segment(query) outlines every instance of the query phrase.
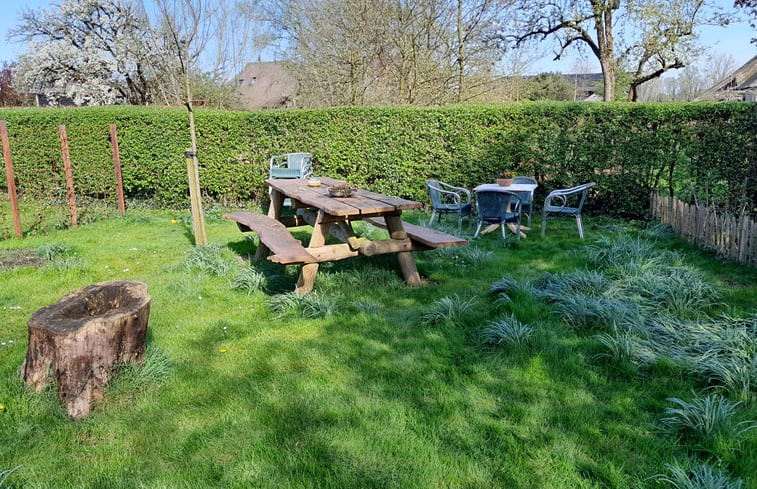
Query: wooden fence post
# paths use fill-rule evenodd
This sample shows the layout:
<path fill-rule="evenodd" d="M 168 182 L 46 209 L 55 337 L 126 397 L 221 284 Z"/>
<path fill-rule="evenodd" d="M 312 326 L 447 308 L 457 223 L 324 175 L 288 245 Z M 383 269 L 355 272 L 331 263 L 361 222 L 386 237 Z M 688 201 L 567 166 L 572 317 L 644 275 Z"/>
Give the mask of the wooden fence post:
<path fill-rule="evenodd" d="M 2 140 L 2 148 L 4 161 L 5 165 L 6 179 L 14 226 L 15 236 L 22 237 L 23 235 L 20 218 L 17 194 L 15 183 L 15 176 L 12 162 L 9 139 L 5 120 L 0 120 L 0 137 Z"/>
<path fill-rule="evenodd" d="M 110 139 L 112 148 L 114 168 L 119 212 L 123 216 L 125 213 L 125 202 L 124 195 L 119 151 L 117 133 L 115 124 L 110 124 Z"/>
<path fill-rule="evenodd" d="M 78 218 L 72 168 L 69 151 L 69 147 L 65 125 L 61 125 L 58 127 L 63 159 L 65 176 L 67 191 L 66 193 L 70 211 L 72 227 L 76 228 L 78 225 Z"/>

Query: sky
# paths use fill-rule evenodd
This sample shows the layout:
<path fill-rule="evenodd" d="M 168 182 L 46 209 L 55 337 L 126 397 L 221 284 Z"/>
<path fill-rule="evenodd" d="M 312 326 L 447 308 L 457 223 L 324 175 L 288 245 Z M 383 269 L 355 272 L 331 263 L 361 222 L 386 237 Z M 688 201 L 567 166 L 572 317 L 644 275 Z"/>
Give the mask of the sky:
<path fill-rule="evenodd" d="M 711 54 L 716 55 L 729 55 L 733 57 L 737 67 L 742 65 L 757 54 L 757 45 L 749 43 L 751 39 L 757 36 L 757 32 L 749 26 L 747 21 L 733 23 L 725 28 L 717 27 L 701 27 L 699 30 L 703 44 L 709 47 Z M 15 60 L 20 53 L 24 51 L 24 45 L 15 41 L 7 41 L 7 33 L 18 24 L 21 11 L 26 7 L 34 9 L 48 6 L 53 1 L 49 0 L 0 0 L 3 5 L 3 13 L 0 17 L 0 62 Z M 563 60 L 556 62 L 552 61 L 553 56 L 547 56 L 533 63 L 528 70 L 532 74 L 547 72 L 574 73 L 580 57 L 572 50 L 570 55 L 566 55 Z M 599 66 L 595 58 L 591 55 L 584 55 L 590 70 L 599 72 Z M 715 0 L 727 8 L 733 5 L 733 0 Z"/>

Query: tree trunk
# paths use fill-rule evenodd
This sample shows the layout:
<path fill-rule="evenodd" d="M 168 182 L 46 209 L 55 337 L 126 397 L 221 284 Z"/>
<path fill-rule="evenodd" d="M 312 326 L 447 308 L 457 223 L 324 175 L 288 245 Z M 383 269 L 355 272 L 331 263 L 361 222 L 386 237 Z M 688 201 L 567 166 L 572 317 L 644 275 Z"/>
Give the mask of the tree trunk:
<path fill-rule="evenodd" d="M 603 101 L 614 101 L 615 83 L 614 43 L 613 30 L 613 11 L 616 6 L 614 2 L 607 3 L 594 0 L 592 3 L 596 10 L 600 12 L 595 21 L 595 25 L 597 33 L 597 52 L 603 75 L 604 87 L 604 92 Z"/>
<path fill-rule="evenodd" d="M 102 389 L 109 380 L 111 368 L 115 364 L 138 363 L 143 360 L 146 347 L 146 334 L 151 299 L 144 283 L 133 281 L 110 281 L 89 286 L 65 296 L 56 303 L 36 311 L 29 320 L 29 343 L 25 360 L 20 370 L 26 384 L 40 392 L 52 379 L 57 384 L 59 400 L 65 405 L 70 418 L 77 419 L 87 415 L 91 409 L 91 402 L 104 396 Z"/>

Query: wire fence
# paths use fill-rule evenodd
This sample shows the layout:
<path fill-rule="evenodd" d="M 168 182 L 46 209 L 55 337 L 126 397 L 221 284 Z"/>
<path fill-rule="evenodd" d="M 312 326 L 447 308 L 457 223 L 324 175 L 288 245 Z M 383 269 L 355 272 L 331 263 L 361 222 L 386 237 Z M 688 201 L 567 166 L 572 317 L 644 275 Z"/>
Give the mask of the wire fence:
<path fill-rule="evenodd" d="M 4 121 L 0 121 L 0 129 L 3 139 L 4 177 L 0 182 L 0 238 L 5 239 L 18 235 L 45 234 L 52 230 L 85 224 L 106 217 L 111 217 L 124 210 L 122 196 L 119 187 L 120 170 L 114 161 L 118 162 L 117 143 L 115 126 L 104 126 L 101 132 L 92 133 L 91 127 L 63 126 L 45 128 L 41 130 L 27 127 L 7 127 Z"/>

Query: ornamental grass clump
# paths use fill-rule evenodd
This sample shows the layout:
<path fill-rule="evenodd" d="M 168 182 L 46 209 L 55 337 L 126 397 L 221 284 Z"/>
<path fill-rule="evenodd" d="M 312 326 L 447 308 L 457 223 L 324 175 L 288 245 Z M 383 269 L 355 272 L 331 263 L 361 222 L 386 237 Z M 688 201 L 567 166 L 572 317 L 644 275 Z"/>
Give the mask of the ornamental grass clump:
<path fill-rule="evenodd" d="M 696 317 L 719 305 L 720 295 L 716 288 L 705 280 L 701 274 L 682 267 L 649 269 L 627 276 L 618 279 L 617 284 L 626 296 L 637 297 L 639 302 L 648 307 L 655 307 L 677 317 Z"/>
<path fill-rule="evenodd" d="M 705 464 L 698 465 L 689 471 L 675 464 L 665 464 L 669 474 L 659 474 L 655 477 L 658 481 L 666 483 L 675 489 L 740 489 L 744 488 L 743 481 L 739 479 L 733 480 L 724 472 Z"/>
<path fill-rule="evenodd" d="M 539 288 L 547 299 L 551 301 L 560 301 L 569 296 L 579 294 L 583 296 L 600 297 L 604 296 L 613 284 L 612 279 L 603 273 L 590 270 L 578 270 L 578 271 L 554 274 L 550 273 L 544 275 L 538 282 Z"/>
<path fill-rule="evenodd" d="M 586 330 L 601 330 L 616 325 L 621 325 L 625 328 L 634 325 L 640 315 L 640 308 L 635 304 L 617 299 L 611 299 L 600 297 L 580 295 L 571 295 L 563 298 L 555 304 L 554 312 L 560 317 L 573 329 L 577 331 Z"/>
<path fill-rule="evenodd" d="M 49 261 L 62 256 L 68 256 L 71 252 L 71 248 L 65 244 L 55 243 L 48 243 L 38 246 L 35 251 L 38 257 Z"/>
<path fill-rule="evenodd" d="M 483 344 L 490 345 L 502 345 L 523 346 L 528 343 L 534 333 L 534 329 L 531 325 L 522 323 L 511 313 L 500 320 L 491 322 L 487 327 L 483 328 L 480 335 L 480 339 Z"/>
<path fill-rule="evenodd" d="M 620 233 L 611 238 L 604 236 L 584 249 L 590 266 L 605 270 L 614 275 L 624 275 L 635 270 L 645 270 L 663 267 L 680 265 L 683 261 L 679 253 L 658 250 L 654 242 L 640 237 L 635 238 L 626 233 Z"/>
<path fill-rule="evenodd" d="M 757 337 L 754 333 L 754 318 L 740 319 L 725 316 L 713 319 L 693 320 L 684 320 L 661 314 L 643 324 L 649 336 L 648 344 L 657 358 L 667 358 L 696 375 L 711 388 L 721 389 L 733 396 L 742 399 L 749 399 L 757 389 Z"/>
<path fill-rule="evenodd" d="M 735 354 L 707 357 L 699 365 L 698 373 L 712 386 L 722 389 L 731 395 L 744 400 L 752 398 L 757 390 L 757 353 L 750 358 Z"/>
<path fill-rule="evenodd" d="M 530 282 L 517 280 L 511 275 L 507 274 L 490 285 L 489 292 L 499 295 L 494 303 L 501 305 L 513 302 L 513 297 L 519 296 L 531 298 L 539 295 L 539 291 Z"/>
<path fill-rule="evenodd" d="M 356 311 L 368 315 L 376 315 L 380 314 L 382 310 L 382 306 L 368 297 L 365 297 L 360 299 L 354 303 L 354 307 Z"/>
<path fill-rule="evenodd" d="M 604 333 L 594 336 L 605 348 L 606 352 L 598 354 L 596 357 L 602 359 L 602 358 L 617 362 L 632 362 L 641 355 L 639 355 L 640 346 L 639 341 L 631 330 L 620 331 L 615 327 L 613 333 Z"/>
<path fill-rule="evenodd" d="M 265 274 L 252 267 L 243 267 L 238 272 L 231 285 L 232 289 L 245 292 L 248 296 L 258 291 L 264 291 L 268 284 Z"/>
<path fill-rule="evenodd" d="M 684 437 L 693 437 L 705 441 L 718 437 L 728 437 L 735 438 L 757 427 L 754 421 L 748 421 L 736 422 L 736 409 L 742 402 L 733 402 L 717 394 L 712 394 L 702 398 L 696 398 L 690 403 L 677 398 L 666 399 L 677 406 L 665 409 L 665 417 L 660 420 L 665 431 Z"/>
<path fill-rule="evenodd" d="M 449 323 L 455 326 L 461 326 L 471 321 L 470 317 L 478 302 L 475 297 L 466 299 L 461 297 L 456 293 L 451 296 L 446 296 L 432 303 L 430 311 L 424 313 L 421 317 L 421 322 L 427 325 L 440 325 L 444 323 Z"/>
<path fill-rule="evenodd" d="M 447 260 L 453 263 L 455 267 L 470 268 L 478 267 L 488 263 L 494 258 L 494 252 L 469 245 L 462 247 L 446 247 L 436 249 L 427 253 L 427 256 L 432 256 L 436 259 L 435 262 L 440 263 L 445 263 L 441 260 Z M 450 234 L 455 234 L 455 232 L 449 231 Z M 449 265 L 444 264 L 445 267 Z"/>
<path fill-rule="evenodd" d="M 295 292 L 289 292 L 271 297 L 267 302 L 272 311 L 284 314 L 289 313 L 293 313 L 309 319 L 322 318 L 332 316 L 338 312 L 338 301 L 320 292 L 312 292 L 307 294 L 301 295 Z"/>
<path fill-rule="evenodd" d="M 140 391 L 163 383 L 169 379 L 173 373 L 173 364 L 167 353 L 163 350 L 155 346 L 151 346 L 146 350 L 143 362 L 136 364 L 125 364 L 119 365 L 114 368 L 118 374 L 112 383 L 108 385 L 108 389 L 112 390 L 127 391 Z"/>
<path fill-rule="evenodd" d="M 223 248 L 217 244 L 210 244 L 203 246 L 193 246 L 187 253 L 184 264 L 187 269 L 195 269 L 208 274 L 218 276 L 223 276 L 232 269 L 232 263 L 223 256 Z"/>

